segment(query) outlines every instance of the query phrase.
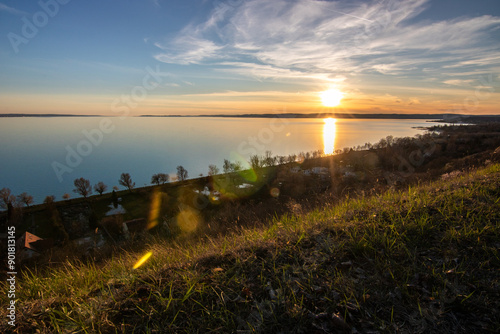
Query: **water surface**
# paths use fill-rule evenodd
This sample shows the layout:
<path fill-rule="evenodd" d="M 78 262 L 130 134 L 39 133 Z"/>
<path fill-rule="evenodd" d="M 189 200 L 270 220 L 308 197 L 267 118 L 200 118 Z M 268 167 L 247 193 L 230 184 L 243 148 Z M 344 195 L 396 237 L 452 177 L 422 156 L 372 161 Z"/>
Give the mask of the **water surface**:
<path fill-rule="evenodd" d="M 411 136 L 424 132 L 414 127 L 429 126 L 424 120 L 377 120 L 339 119 L 332 121 L 317 119 L 213 118 L 153 117 L 149 118 L 56 117 L 52 118 L 0 118 L 0 188 L 9 187 L 15 195 L 25 192 L 34 196 L 35 202 L 40 203 L 48 195 L 54 195 L 60 200 L 65 192 L 77 198 L 73 190 L 73 180 L 82 177 L 90 180 L 92 185 L 102 180 L 110 190 L 117 185 L 121 173 L 128 172 L 137 186 L 150 185 L 151 176 L 156 173 L 168 173 L 174 176 L 178 165 L 184 166 L 191 177 L 207 174 L 209 164 L 215 164 L 222 170 L 223 159 L 248 159 L 251 154 L 263 155 L 267 150 L 276 155 L 286 155 L 315 150 L 330 151 L 364 144 L 368 142 L 374 143 L 389 135 L 396 137 Z"/>

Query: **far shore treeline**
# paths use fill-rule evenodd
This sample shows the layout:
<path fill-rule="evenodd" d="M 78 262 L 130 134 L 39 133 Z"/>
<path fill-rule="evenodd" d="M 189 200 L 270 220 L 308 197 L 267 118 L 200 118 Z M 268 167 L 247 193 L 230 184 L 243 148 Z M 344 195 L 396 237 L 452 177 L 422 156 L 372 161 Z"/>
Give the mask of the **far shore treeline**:
<path fill-rule="evenodd" d="M 456 114 L 449 113 L 443 114 L 401 114 L 395 113 L 391 114 L 385 113 L 376 114 L 370 113 L 284 113 L 264 113 L 262 114 L 215 114 L 193 115 L 182 115 L 178 114 L 172 115 L 139 115 L 130 117 L 207 117 L 230 118 L 325 118 L 329 117 L 343 119 L 423 119 L 432 120 L 437 122 L 454 123 L 469 123 L 492 122 L 500 122 L 500 115 L 478 115 Z M 105 115 L 92 115 L 70 114 L 29 114 L 11 113 L 9 114 L 0 114 L 0 118 L 3 117 L 110 117 Z"/>

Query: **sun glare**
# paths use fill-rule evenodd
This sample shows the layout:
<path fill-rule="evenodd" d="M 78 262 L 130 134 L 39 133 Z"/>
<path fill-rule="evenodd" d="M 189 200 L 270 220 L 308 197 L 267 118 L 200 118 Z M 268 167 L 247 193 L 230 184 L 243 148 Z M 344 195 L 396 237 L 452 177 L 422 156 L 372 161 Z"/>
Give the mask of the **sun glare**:
<path fill-rule="evenodd" d="M 320 95 L 322 103 L 325 107 L 334 107 L 339 105 L 343 97 L 343 93 L 337 89 L 333 89 L 335 88 L 321 92 Z"/>
<path fill-rule="evenodd" d="M 133 269 L 136 269 L 143 265 L 151 256 L 152 254 L 152 252 L 148 252 L 133 266 Z"/>
<path fill-rule="evenodd" d="M 326 155 L 333 154 L 334 150 L 335 141 L 336 135 L 336 119 L 329 118 L 324 119 L 323 137 L 324 143 L 324 152 Z"/>

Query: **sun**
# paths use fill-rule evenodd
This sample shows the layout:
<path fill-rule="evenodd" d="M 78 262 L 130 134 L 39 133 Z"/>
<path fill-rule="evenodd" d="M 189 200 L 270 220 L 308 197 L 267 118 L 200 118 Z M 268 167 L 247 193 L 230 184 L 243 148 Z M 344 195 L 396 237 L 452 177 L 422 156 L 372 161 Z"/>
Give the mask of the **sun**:
<path fill-rule="evenodd" d="M 334 107 L 339 105 L 343 97 L 343 93 L 337 89 L 332 88 L 332 89 L 327 90 L 320 93 L 321 100 L 323 105 L 326 107 Z"/>

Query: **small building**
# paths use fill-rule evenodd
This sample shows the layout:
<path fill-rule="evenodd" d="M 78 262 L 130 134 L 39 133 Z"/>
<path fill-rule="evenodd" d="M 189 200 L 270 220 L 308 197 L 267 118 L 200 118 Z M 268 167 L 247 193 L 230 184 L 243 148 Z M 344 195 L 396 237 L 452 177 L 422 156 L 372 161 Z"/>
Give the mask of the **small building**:
<path fill-rule="evenodd" d="M 118 215 L 122 215 L 126 213 L 126 211 L 119 203 L 116 208 L 115 208 L 112 203 L 109 207 L 110 207 L 110 210 L 106 212 L 106 216 L 108 217 Z"/>
<path fill-rule="evenodd" d="M 44 251 L 53 248 L 54 244 L 52 239 L 43 239 L 29 232 L 25 232 L 16 242 L 16 256 L 19 262 L 28 259 L 38 256 Z"/>

